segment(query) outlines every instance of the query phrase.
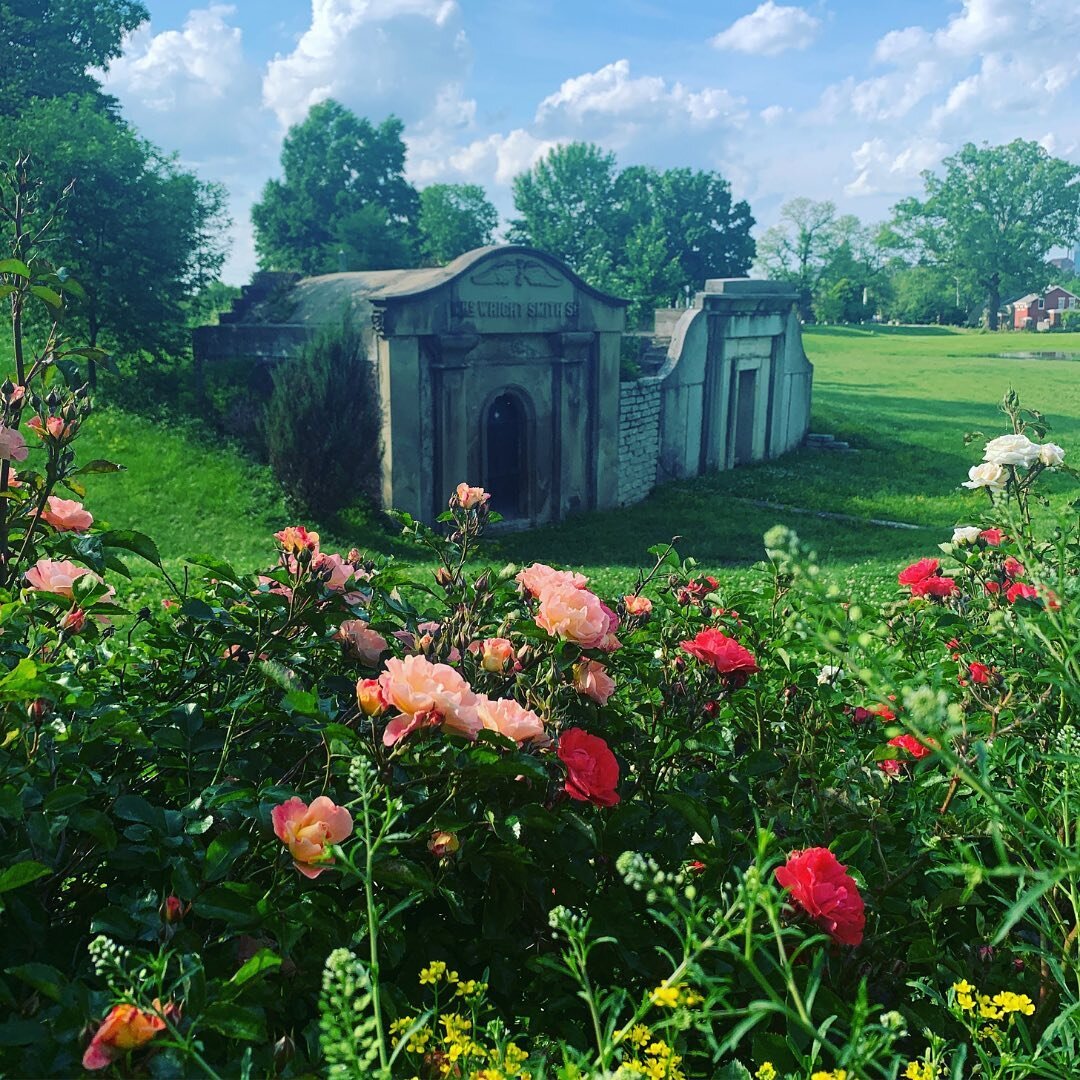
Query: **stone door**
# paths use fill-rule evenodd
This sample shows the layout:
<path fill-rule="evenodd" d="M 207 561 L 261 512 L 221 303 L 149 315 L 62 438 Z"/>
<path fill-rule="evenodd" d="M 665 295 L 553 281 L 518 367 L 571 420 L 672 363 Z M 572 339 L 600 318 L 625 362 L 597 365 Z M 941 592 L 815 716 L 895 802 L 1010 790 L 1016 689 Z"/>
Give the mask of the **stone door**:
<path fill-rule="evenodd" d="M 526 457 L 525 451 L 526 417 L 520 400 L 514 394 L 504 393 L 494 399 L 488 409 L 485 421 L 485 439 L 484 486 L 491 496 L 490 507 L 506 518 L 527 517 L 527 484 L 525 475 Z"/>
<path fill-rule="evenodd" d="M 736 405 L 736 417 L 734 451 L 734 463 L 738 465 L 748 463 L 753 460 L 754 431 L 755 415 L 757 370 L 746 370 L 738 373 Z"/>

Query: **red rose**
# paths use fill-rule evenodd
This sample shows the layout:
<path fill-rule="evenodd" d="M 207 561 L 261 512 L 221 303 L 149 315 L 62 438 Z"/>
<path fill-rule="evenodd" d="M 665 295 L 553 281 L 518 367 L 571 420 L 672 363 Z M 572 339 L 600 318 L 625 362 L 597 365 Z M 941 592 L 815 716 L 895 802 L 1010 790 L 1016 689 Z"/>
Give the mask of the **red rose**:
<path fill-rule="evenodd" d="M 600 806 L 613 806 L 621 800 L 616 790 L 619 779 L 619 768 L 617 760 L 605 741 L 578 728 L 570 728 L 561 734 L 556 755 L 567 766 L 568 774 L 564 789 L 571 798 L 580 801 L 589 801 Z"/>
<path fill-rule="evenodd" d="M 1036 588 L 1020 581 L 1015 581 L 1007 590 L 1005 595 L 1010 604 L 1015 603 L 1017 599 L 1036 600 L 1038 596 Z"/>
<path fill-rule="evenodd" d="M 910 585 L 911 595 L 915 597 L 926 597 L 945 598 L 960 590 L 954 579 L 942 576 L 930 576 Z"/>
<path fill-rule="evenodd" d="M 785 866 L 776 868 L 775 875 L 780 886 L 790 891 L 791 899 L 840 944 L 856 946 L 861 943 L 865 924 L 864 904 L 855 882 L 846 869 L 827 848 L 818 847 L 790 853 Z"/>
<path fill-rule="evenodd" d="M 736 641 L 713 627 L 698 632 L 694 639 L 682 641 L 681 646 L 686 652 L 715 669 L 730 687 L 737 688 L 745 685 L 750 675 L 760 670 L 753 655 Z"/>
<path fill-rule="evenodd" d="M 990 680 L 990 669 L 988 666 L 978 662 L 973 662 L 968 665 L 969 675 L 972 682 L 978 684 L 987 684 Z"/>
<path fill-rule="evenodd" d="M 908 566 L 898 574 L 898 583 L 902 585 L 914 585 L 930 577 L 935 576 L 940 564 L 936 558 L 924 558 Z"/>
<path fill-rule="evenodd" d="M 990 546 L 999 546 L 1004 538 L 1002 529 L 992 528 L 993 529 L 982 530 L 978 536 Z"/>
<path fill-rule="evenodd" d="M 868 711 L 877 716 L 884 722 L 892 721 L 896 719 L 896 715 L 887 705 L 878 703 L 869 707 Z"/>
<path fill-rule="evenodd" d="M 1026 571 L 1023 565 L 1016 558 L 1009 556 L 1004 561 L 1003 568 L 1005 576 L 1011 580 L 1024 576 Z"/>
<path fill-rule="evenodd" d="M 905 734 L 894 737 L 886 745 L 898 747 L 906 751 L 912 760 L 919 760 L 930 755 L 937 745 L 933 740 L 926 740 L 930 745 L 924 744 L 910 734 Z M 878 767 L 893 777 L 899 774 L 907 760 L 887 759 L 878 762 Z"/>

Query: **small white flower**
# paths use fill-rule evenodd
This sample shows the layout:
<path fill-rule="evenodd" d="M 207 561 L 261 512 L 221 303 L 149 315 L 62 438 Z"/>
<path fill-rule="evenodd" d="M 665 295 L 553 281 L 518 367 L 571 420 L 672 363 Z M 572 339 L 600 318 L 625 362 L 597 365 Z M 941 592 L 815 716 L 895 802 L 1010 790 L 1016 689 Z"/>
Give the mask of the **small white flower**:
<path fill-rule="evenodd" d="M 986 487 L 993 491 L 1000 491 L 1005 488 L 1008 478 L 1008 474 L 1002 465 L 990 461 L 979 465 L 972 466 L 969 470 L 969 480 L 964 482 L 962 486 L 971 489 Z"/>
<path fill-rule="evenodd" d="M 987 443 L 984 452 L 984 461 L 1001 466 L 1013 465 L 1028 468 L 1040 459 L 1040 447 L 1023 434 L 1012 434 L 998 437 Z"/>
<path fill-rule="evenodd" d="M 976 542 L 979 538 L 981 531 L 978 527 L 973 526 L 969 527 L 955 527 L 951 541 L 955 544 L 971 544 Z"/>
<path fill-rule="evenodd" d="M 819 672 L 817 678 L 818 685 L 831 685 L 843 678 L 844 674 L 842 667 L 830 665 L 824 665 Z"/>
<path fill-rule="evenodd" d="M 1065 453 L 1064 449 L 1053 443 L 1046 443 L 1039 446 L 1039 461 L 1048 468 L 1055 468 L 1062 465 Z"/>

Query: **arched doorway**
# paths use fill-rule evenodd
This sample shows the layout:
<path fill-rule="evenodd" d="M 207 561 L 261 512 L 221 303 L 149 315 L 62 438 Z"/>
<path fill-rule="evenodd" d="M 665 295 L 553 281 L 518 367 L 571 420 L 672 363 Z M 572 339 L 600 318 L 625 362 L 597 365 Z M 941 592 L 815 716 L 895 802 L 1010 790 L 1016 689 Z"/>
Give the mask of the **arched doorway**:
<path fill-rule="evenodd" d="M 490 402 L 485 419 L 485 438 L 484 487 L 491 494 L 490 507 L 508 519 L 527 516 L 526 444 L 527 420 L 523 405 L 517 394 L 503 393 Z"/>

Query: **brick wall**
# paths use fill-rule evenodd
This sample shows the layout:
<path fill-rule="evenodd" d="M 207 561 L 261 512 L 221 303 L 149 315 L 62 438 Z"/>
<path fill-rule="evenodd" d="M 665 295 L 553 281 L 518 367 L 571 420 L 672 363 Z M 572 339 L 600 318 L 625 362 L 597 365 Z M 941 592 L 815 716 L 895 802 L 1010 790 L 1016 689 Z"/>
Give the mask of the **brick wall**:
<path fill-rule="evenodd" d="M 661 379 L 649 377 L 620 383 L 619 472 L 618 505 L 628 505 L 639 501 L 649 494 L 656 482 L 659 447 L 659 432 L 661 401 Z"/>

